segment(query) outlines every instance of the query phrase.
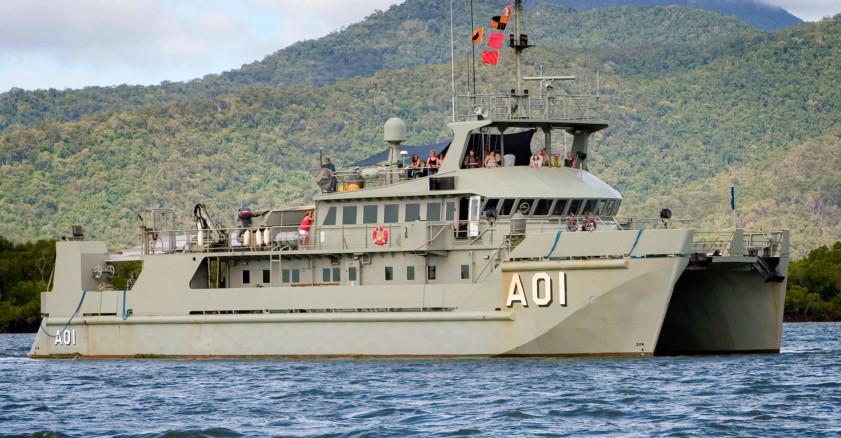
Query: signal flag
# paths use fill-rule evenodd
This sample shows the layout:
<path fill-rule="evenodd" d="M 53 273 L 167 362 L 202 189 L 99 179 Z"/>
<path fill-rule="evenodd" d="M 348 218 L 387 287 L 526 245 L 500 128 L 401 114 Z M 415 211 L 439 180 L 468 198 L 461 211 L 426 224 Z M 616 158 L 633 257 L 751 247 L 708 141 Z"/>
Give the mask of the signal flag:
<path fill-rule="evenodd" d="M 495 51 L 482 51 L 481 62 L 483 63 L 493 65 L 497 65 L 499 52 Z"/>
<path fill-rule="evenodd" d="M 474 43 L 478 43 L 482 42 L 483 36 L 483 28 L 479 28 L 474 31 L 471 37 L 471 42 Z"/>
<path fill-rule="evenodd" d="M 490 33 L 489 36 L 488 46 L 494 48 L 501 48 L 502 42 L 504 35 L 505 34 L 499 33 Z"/>

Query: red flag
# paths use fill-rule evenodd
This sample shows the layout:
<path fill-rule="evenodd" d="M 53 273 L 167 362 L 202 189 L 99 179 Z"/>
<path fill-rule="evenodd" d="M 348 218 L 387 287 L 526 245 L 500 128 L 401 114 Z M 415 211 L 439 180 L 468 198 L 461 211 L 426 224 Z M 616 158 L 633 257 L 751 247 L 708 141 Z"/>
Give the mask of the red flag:
<path fill-rule="evenodd" d="M 482 51 L 481 62 L 483 63 L 493 65 L 497 65 L 499 52 L 495 51 Z"/>
<path fill-rule="evenodd" d="M 494 48 L 500 48 L 503 40 L 504 34 L 500 33 L 490 33 L 489 36 L 488 46 Z"/>

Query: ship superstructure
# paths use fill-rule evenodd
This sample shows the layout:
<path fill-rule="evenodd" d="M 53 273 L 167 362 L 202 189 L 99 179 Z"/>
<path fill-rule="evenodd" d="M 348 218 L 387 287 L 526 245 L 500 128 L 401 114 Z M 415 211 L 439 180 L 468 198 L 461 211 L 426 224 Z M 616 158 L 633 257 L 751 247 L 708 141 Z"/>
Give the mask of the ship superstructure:
<path fill-rule="evenodd" d="M 623 196 L 588 171 L 588 139 L 608 125 L 598 118 L 598 95 L 576 96 L 543 90 L 536 96 L 523 87 L 523 81 L 569 80 L 565 77 L 521 78 L 518 54 L 528 46 L 519 30 L 520 1 L 513 8 L 516 30 L 510 41 L 518 60 L 518 87 L 507 93 L 458 96 L 451 142 L 440 152 L 445 156 L 438 173 L 408 169 L 401 153 L 406 136 L 404 123 L 396 118 L 385 123 L 386 160 L 322 175 L 322 190 L 312 205 L 245 214 L 237 228 L 216 223 L 202 204 L 193 209 L 194 229 L 178 230 L 173 210 L 159 209 L 144 211 L 141 231 L 143 271 L 131 291 L 100 290 L 111 257 L 104 243 L 78 240 L 58 242 L 54 289 L 42 294 L 43 324 L 30 353 L 31 357 L 380 356 L 634 355 L 779 351 L 788 258 L 788 231 L 699 233 L 669 219 L 620 221 L 616 216 Z M 575 167 L 530 167 L 536 135 L 541 135 L 548 154 L 571 152 Z M 503 167 L 470 166 L 469 156 L 485 157 L 490 151 Z M 305 245 L 298 230 L 307 211 L 314 214 Z M 553 150 L 552 135 L 572 137 L 570 149 Z"/>

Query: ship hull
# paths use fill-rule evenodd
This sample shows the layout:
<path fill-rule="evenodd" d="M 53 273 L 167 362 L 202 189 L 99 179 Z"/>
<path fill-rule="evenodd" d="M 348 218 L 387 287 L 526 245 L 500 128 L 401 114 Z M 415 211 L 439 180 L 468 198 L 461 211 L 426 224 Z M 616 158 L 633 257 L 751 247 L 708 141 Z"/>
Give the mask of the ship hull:
<path fill-rule="evenodd" d="M 655 354 L 663 355 L 731 354 L 740 353 L 779 353 L 785 301 L 786 281 L 766 281 L 752 266 L 755 257 L 744 257 L 731 260 L 714 261 L 701 270 L 688 270 L 683 273 L 677 283 L 665 318 Z M 777 269 L 781 272 L 787 272 L 788 258 L 781 258 Z"/>

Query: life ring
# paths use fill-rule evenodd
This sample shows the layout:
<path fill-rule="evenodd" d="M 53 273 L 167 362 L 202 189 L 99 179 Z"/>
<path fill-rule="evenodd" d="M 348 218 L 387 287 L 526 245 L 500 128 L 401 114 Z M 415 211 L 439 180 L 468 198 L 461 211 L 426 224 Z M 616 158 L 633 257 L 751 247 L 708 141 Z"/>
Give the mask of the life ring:
<path fill-rule="evenodd" d="M 372 236 L 374 243 L 381 246 L 388 242 L 388 232 L 384 226 L 379 226 L 374 229 Z M 378 234 L 381 230 L 382 234 Z"/>

